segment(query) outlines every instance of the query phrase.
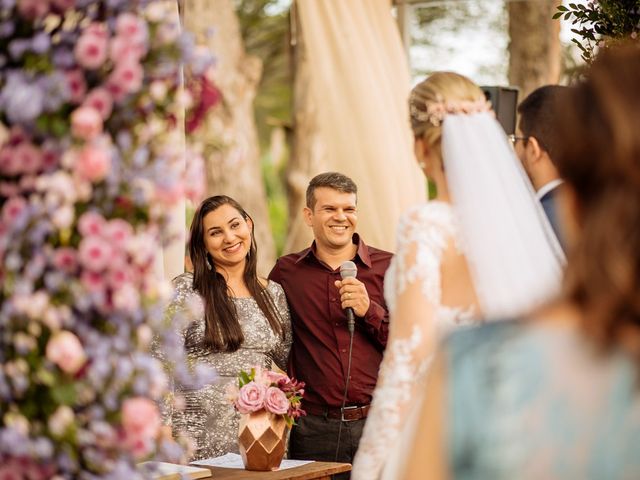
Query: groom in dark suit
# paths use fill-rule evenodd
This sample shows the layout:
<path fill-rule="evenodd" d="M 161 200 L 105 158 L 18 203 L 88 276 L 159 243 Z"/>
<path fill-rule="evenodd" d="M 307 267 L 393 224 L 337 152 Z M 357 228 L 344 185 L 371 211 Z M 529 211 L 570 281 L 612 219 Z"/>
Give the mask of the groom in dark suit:
<path fill-rule="evenodd" d="M 515 135 L 511 137 L 517 154 L 535 189 L 538 197 L 560 243 L 564 247 L 564 238 L 561 221 L 557 208 L 557 196 L 562 192 L 562 181 L 555 166 L 553 158 L 557 151 L 562 140 L 558 134 L 557 122 L 560 117 L 558 113 L 559 104 L 563 96 L 567 95 L 568 87 L 556 85 L 548 85 L 539 88 L 530 93 L 519 105 L 517 110 L 520 116 Z"/>

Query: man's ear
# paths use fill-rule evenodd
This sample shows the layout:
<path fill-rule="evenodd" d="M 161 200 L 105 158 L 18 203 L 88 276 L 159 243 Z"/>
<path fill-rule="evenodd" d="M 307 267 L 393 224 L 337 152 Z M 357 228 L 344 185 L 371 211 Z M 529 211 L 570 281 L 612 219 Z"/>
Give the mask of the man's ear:
<path fill-rule="evenodd" d="M 536 163 L 541 158 L 544 153 L 544 151 L 538 141 L 535 137 L 529 136 L 525 147 L 527 155 L 527 159 L 530 164 Z"/>
<path fill-rule="evenodd" d="M 312 226 L 312 218 L 313 214 L 312 210 L 308 207 L 304 207 L 303 210 L 303 214 L 304 220 L 307 226 Z"/>

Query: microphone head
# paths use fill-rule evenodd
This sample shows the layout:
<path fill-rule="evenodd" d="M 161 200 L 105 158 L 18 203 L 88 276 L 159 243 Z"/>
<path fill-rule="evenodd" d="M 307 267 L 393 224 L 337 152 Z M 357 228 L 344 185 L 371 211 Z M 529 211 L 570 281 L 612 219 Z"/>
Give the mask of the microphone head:
<path fill-rule="evenodd" d="M 342 279 L 351 278 L 355 278 L 357 275 L 357 269 L 356 264 L 352 261 L 346 261 L 341 264 L 340 269 L 340 274 Z"/>

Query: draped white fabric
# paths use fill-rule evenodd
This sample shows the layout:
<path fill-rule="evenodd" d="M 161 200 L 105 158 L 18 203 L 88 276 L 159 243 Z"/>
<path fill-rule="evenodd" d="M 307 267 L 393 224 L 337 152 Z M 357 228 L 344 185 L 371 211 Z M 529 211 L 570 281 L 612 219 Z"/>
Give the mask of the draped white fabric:
<path fill-rule="evenodd" d="M 442 145 L 443 159 L 453 204 L 459 218 L 462 241 L 483 313 L 488 317 L 520 315 L 559 292 L 562 272 L 565 259 L 558 242 L 530 183 L 498 122 L 488 112 L 470 115 L 448 115 L 443 122 Z"/>
<path fill-rule="evenodd" d="M 358 230 L 368 244 L 391 250 L 395 248 L 395 227 L 401 214 L 410 206 L 424 201 L 426 192 L 425 180 L 414 159 L 412 138 L 409 127 L 407 100 L 410 84 L 409 70 L 398 30 L 392 14 L 389 0 L 296 0 L 300 25 L 297 34 L 302 35 L 309 63 L 311 96 L 317 108 L 319 134 L 322 141 L 322 159 L 310 176 L 329 170 L 339 171 L 353 178 L 359 187 L 358 205 L 359 217 Z M 294 225 L 293 234 L 300 235 L 295 242 L 287 242 L 291 250 L 306 247 L 312 239 L 309 228 L 302 236 L 298 227 Z"/>
<path fill-rule="evenodd" d="M 168 227 L 171 242 L 164 246 L 156 262 L 156 272 L 166 280 L 170 280 L 184 272 L 185 246 L 186 233 L 185 229 L 186 217 L 186 205 L 184 199 L 172 208 L 169 214 L 170 219 Z M 186 153 L 185 144 L 184 110 L 181 110 L 177 123 L 180 127 L 180 149 Z M 175 17 L 179 19 L 179 15 L 177 2 L 173 2 L 175 10 Z M 186 156 L 185 154 L 182 171 L 186 170 Z"/>

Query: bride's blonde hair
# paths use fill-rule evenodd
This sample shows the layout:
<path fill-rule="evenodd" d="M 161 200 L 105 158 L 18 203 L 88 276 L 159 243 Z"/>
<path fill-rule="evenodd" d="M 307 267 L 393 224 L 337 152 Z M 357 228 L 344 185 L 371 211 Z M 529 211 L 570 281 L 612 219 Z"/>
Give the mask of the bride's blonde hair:
<path fill-rule="evenodd" d="M 422 138 L 428 145 L 432 153 L 441 158 L 441 148 L 442 122 L 444 113 L 449 112 L 453 109 L 467 112 L 467 107 L 473 110 L 489 109 L 484 93 L 478 86 L 465 76 L 451 72 L 436 72 L 415 86 L 411 91 L 409 102 L 411 125 L 415 139 Z"/>

